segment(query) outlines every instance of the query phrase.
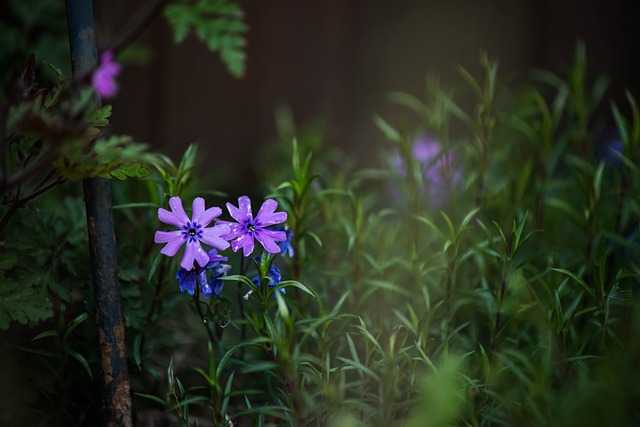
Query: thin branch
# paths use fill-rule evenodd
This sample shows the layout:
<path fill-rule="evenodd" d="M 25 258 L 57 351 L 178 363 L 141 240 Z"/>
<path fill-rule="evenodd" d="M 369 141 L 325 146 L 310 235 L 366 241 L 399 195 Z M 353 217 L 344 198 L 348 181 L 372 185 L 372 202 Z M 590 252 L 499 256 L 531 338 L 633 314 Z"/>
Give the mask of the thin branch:
<path fill-rule="evenodd" d="M 0 179 L 0 190 L 5 191 L 16 185 L 17 185 L 24 181 L 43 169 L 43 166 L 50 165 L 57 155 L 57 150 L 50 150 L 39 158 L 35 163 L 32 163 L 30 167 L 24 169 L 20 172 L 8 177 L 4 174 Z"/>
<path fill-rule="evenodd" d="M 142 32 L 150 25 L 161 12 L 165 5 L 171 2 L 167 0 L 157 0 L 154 5 L 147 10 L 145 15 L 134 26 L 129 28 L 113 45 L 110 49 L 116 53 L 118 53 L 139 37 Z"/>
<path fill-rule="evenodd" d="M 16 213 L 19 208 L 23 207 L 30 201 L 41 195 L 47 191 L 60 184 L 65 182 L 67 179 L 59 175 L 56 179 L 48 184 L 36 189 L 26 196 L 13 202 L 0 220 L 0 236 L 2 232 L 7 225 L 12 216 Z"/>

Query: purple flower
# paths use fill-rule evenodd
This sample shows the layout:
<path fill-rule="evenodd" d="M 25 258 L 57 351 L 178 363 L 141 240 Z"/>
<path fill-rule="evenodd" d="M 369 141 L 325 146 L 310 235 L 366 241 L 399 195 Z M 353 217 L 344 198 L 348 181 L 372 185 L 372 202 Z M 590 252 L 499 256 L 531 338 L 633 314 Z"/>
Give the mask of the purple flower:
<path fill-rule="evenodd" d="M 200 267 L 205 267 L 209 262 L 209 256 L 201 247 L 200 241 L 221 251 L 229 247 L 229 243 L 220 236 L 229 233 L 229 226 L 219 223 L 210 228 L 205 228 L 217 217 L 222 213 L 221 208 L 215 207 L 205 210 L 205 204 L 204 199 L 199 197 L 193 200 L 192 207 L 192 216 L 191 221 L 184 211 L 180 197 L 170 197 L 169 204 L 171 211 L 162 208 L 158 209 L 158 217 L 161 222 L 177 227 L 181 230 L 171 231 L 155 231 L 154 243 L 167 243 L 160 252 L 168 256 L 174 256 L 186 241 L 184 255 L 179 265 L 186 270 L 193 270 L 195 260 Z"/>
<path fill-rule="evenodd" d="M 274 212 L 278 205 L 275 200 L 269 199 L 264 202 L 255 218 L 253 217 L 250 200 L 248 196 L 243 196 L 238 199 L 238 206 L 237 208 L 230 203 L 225 204 L 231 216 L 237 223 L 222 221 L 218 222 L 229 226 L 230 231 L 222 237 L 230 241 L 233 251 L 236 252 L 243 247 L 243 256 L 248 256 L 253 252 L 254 246 L 254 237 L 262 245 L 267 252 L 272 253 L 279 253 L 281 250 L 276 242 L 283 241 L 287 239 L 285 231 L 270 230 L 265 227 L 285 222 L 287 218 L 287 212 Z"/>
<path fill-rule="evenodd" d="M 187 292 L 193 296 L 195 292 L 196 281 L 199 283 L 202 296 L 207 299 L 213 294 L 216 298 L 220 293 L 225 282 L 219 278 L 227 275 L 231 268 L 229 264 L 222 264 L 221 261 L 227 261 L 227 257 L 219 256 L 215 249 L 208 252 L 209 261 L 205 267 L 197 266 L 189 270 L 183 268 L 179 269 L 175 276 L 178 281 L 181 292 Z M 207 271 L 211 270 L 211 278 L 207 278 Z"/>
<path fill-rule="evenodd" d="M 117 93 L 118 87 L 115 79 L 121 70 L 121 65 L 113 60 L 114 56 L 113 52 L 107 51 L 102 53 L 100 60 L 100 65 L 93 71 L 92 80 L 92 84 L 97 94 L 101 97 L 107 98 L 112 97 Z"/>
<path fill-rule="evenodd" d="M 442 144 L 437 140 L 428 135 L 424 135 L 414 141 L 411 152 L 413 158 L 419 167 L 430 197 L 430 201 L 435 205 L 440 205 L 444 203 L 452 187 L 462 181 L 462 175 L 459 170 L 452 169 L 452 155 L 448 152 L 443 152 L 444 148 Z M 404 159 L 398 153 L 391 158 L 392 165 L 402 177 L 406 177 L 409 172 L 408 167 Z"/>

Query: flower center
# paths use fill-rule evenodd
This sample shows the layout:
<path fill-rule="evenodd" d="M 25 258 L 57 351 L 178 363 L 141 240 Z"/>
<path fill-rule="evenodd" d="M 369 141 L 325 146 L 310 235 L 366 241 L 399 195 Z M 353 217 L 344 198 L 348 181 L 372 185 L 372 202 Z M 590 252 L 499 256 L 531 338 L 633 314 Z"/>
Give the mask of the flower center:
<path fill-rule="evenodd" d="M 190 242 L 194 242 L 196 240 L 200 238 L 202 232 L 201 228 L 199 224 L 187 222 L 183 228 L 182 234 L 184 239 Z"/>
<path fill-rule="evenodd" d="M 251 232 L 255 231 L 255 225 L 252 223 L 250 223 L 247 225 L 247 229 Z"/>

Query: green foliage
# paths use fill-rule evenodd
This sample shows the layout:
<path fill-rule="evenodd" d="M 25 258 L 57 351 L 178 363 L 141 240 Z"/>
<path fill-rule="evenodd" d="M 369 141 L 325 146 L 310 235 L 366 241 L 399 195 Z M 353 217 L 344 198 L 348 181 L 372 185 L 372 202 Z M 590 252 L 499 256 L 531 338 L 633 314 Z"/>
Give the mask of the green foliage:
<path fill-rule="evenodd" d="M 245 72 L 246 55 L 244 49 L 246 42 L 243 36 L 247 29 L 246 25 L 243 20 L 244 14 L 241 8 L 234 2 L 230 0 L 199 0 L 195 3 L 185 0 L 169 3 L 164 9 L 164 14 L 173 29 L 174 40 L 177 44 L 183 42 L 189 33 L 193 30 L 199 39 L 204 42 L 210 51 L 220 53 L 220 57 L 230 73 L 236 77 L 242 77 Z"/>
<path fill-rule="evenodd" d="M 15 278 L 8 277 L 8 271 L 13 269 L 17 262 L 17 257 L 14 255 L 5 254 L 0 265 L 0 281 L 3 285 L 0 291 L 0 329 L 7 329 L 11 321 L 15 321 L 24 324 L 34 324 L 40 321 L 48 318 L 53 314 L 50 300 L 47 296 L 46 289 L 41 280 L 43 279 L 33 274 L 22 274 Z"/>
<path fill-rule="evenodd" d="M 3 12 L 0 18 L 0 63 L 0 87 L 5 88 L 15 68 L 20 67 L 28 54 L 34 53 L 36 57 L 45 59 L 59 66 L 66 73 L 70 73 L 70 59 L 68 45 L 68 35 L 65 16 L 64 4 L 57 3 L 46 0 L 8 0 L 3 3 Z"/>
<path fill-rule="evenodd" d="M 78 90 L 50 63 L 44 64 L 55 71 L 58 81 L 52 85 L 41 86 L 36 79 L 37 64 L 32 54 L 27 60 L 21 75 L 14 83 L 14 92 L 2 100 L 2 119 L 7 123 L 2 142 L 3 149 L 1 153 L 3 167 L 0 179 L 1 188 L 6 191 L 33 181 L 33 192 L 20 200 L 16 195 L 16 203 L 23 203 L 40 194 L 42 188 L 47 189 L 68 179 L 72 180 L 95 176 L 115 177 L 120 179 L 147 176 L 150 172 L 144 163 L 153 163 L 155 156 L 144 153 L 146 146 L 135 142 L 128 136 L 103 136 L 100 129 L 108 126 L 111 113 L 111 106 L 96 108 L 94 91 L 88 86 Z"/>
<path fill-rule="evenodd" d="M 458 66 L 462 84 L 474 97 L 475 105 L 463 108 L 434 75 L 427 78 L 424 99 L 396 92 L 388 97 L 414 118 L 415 129 L 401 128 L 377 115 L 374 122 L 389 143 L 382 147 L 380 167 L 358 171 L 344 153 L 322 146 L 323 131 L 317 123 L 298 129 L 286 109 L 277 111 L 278 142 L 262 157 L 260 186 L 288 213 L 287 230 L 293 232 L 293 256 L 264 253 L 257 259 L 226 251 L 231 269 L 220 297 L 204 300 L 197 286 L 193 298 L 177 290 L 178 259 L 162 255 L 152 236 L 158 227 L 158 210 L 172 196 L 207 197 L 207 206 L 223 204 L 229 198 L 197 180 L 198 151 L 192 144 L 178 163 L 160 155 L 149 155 L 128 137 L 105 134 L 112 107 L 96 108 L 91 89 L 72 85 L 53 64 L 45 64 L 57 82 L 47 86 L 36 85 L 36 60 L 30 57 L 16 82 L 17 95 L 3 100 L 6 132 L 2 140 L 0 230 L 0 325 L 10 351 L 1 352 L 7 369 L 0 379 L 25 379 L 16 390 L 30 402 L 0 417 L 4 421 L 27 420 L 28 408 L 39 408 L 44 423 L 92 424 L 101 405 L 90 398 L 99 355 L 91 315 L 93 311 L 83 204 L 76 184 L 64 181 L 94 176 L 140 179 L 113 183 L 119 267 L 135 411 L 141 422 L 150 411 L 174 418 L 179 425 L 478 426 L 509 425 L 630 425 L 638 420 L 639 313 L 636 289 L 640 272 L 639 190 L 640 115 L 634 95 L 627 94 L 628 117 L 617 104 L 610 105 L 615 144 L 597 138 L 607 117 L 596 117 L 604 100 L 606 79 L 588 79 L 586 49 L 580 43 L 566 76 L 538 70 L 514 87 L 502 83 L 498 63 L 481 54 L 479 78 Z M 179 43 L 192 31 L 222 57 L 234 76 L 244 73 L 244 25 L 238 5 L 227 1 L 180 1 L 164 8 Z M 269 275 L 270 267 L 279 267 L 283 278 L 277 285 Z M 429 156 L 416 150 L 418 144 L 431 144 Z"/>

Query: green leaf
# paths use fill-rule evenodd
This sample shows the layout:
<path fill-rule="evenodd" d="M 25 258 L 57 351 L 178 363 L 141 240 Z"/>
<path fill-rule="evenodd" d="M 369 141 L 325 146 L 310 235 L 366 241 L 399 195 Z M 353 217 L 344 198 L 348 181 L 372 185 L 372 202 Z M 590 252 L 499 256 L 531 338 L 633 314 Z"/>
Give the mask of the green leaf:
<path fill-rule="evenodd" d="M 106 138 L 101 138 L 90 145 L 81 140 L 65 145 L 60 156 L 54 161 L 54 165 L 65 178 L 72 179 L 79 179 L 94 176 L 110 177 L 115 176 L 121 179 L 131 176 L 147 176 L 150 172 L 148 168 L 142 165 L 142 161 L 152 163 L 156 156 L 145 152 L 147 145 L 134 142 L 130 136 L 113 135 Z"/>
<path fill-rule="evenodd" d="M 374 118 L 374 122 L 377 126 L 391 142 L 402 143 L 402 138 L 399 132 L 395 129 L 387 122 L 380 116 L 376 115 Z"/>
<path fill-rule="evenodd" d="M 295 287 L 307 293 L 315 298 L 316 298 L 316 295 L 307 287 L 301 283 L 297 281 L 293 280 L 286 280 L 288 281 L 283 281 L 278 284 L 275 288 L 275 290 L 288 287 Z"/>
<path fill-rule="evenodd" d="M 226 414 L 230 396 L 231 394 L 231 387 L 233 380 L 234 376 L 234 372 L 231 372 L 225 386 L 224 393 L 224 398 L 221 406 L 220 413 L 223 418 Z"/>
<path fill-rule="evenodd" d="M 581 278 L 572 272 L 568 270 L 560 268 L 551 268 L 551 270 L 561 273 L 571 278 L 579 284 L 587 293 L 595 302 L 595 291 Z"/>
<path fill-rule="evenodd" d="M 337 359 L 348 365 L 354 369 L 360 374 L 364 374 L 372 378 L 374 381 L 379 382 L 380 378 L 375 372 L 363 364 L 358 361 L 351 360 L 343 357 L 338 356 Z M 347 370 L 344 367 L 343 370 Z"/>
<path fill-rule="evenodd" d="M 12 268 L 16 263 L 18 259 L 18 257 L 12 254 L 10 254 L 4 253 L 0 258 L 0 270 L 8 270 Z"/>
<path fill-rule="evenodd" d="M 45 331 L 32 338 L 33 341 L 48 337 L 58 337 L 59 335 L 58 331 L 56 330 L 47 330 L 49 331 Z"/>
<path fill-rule="evenodd" d="M 105 105 L 92 113 L 89 117 L 89 120 L 92 125 L 98 127 L 104 127 L 109 124 L 109 120 L 107 120 L 111 117 L 112 111 L 112 105 Z"/>
<path fill-rule="evenodd" d="M 7 277 L 0 271 L 0 300 L 0 329 L 7 329 L 12 321 L 14 321 L 24 324 L 37 323 L 43 320 L 50 318 L 53 314 L 52 306 L 47 294 L 46 286 L 42 283 L 17 283 Z"/>
<path fill-rule="evenodd" d="M 39 61 L 46 65 L 55 73 L 57 77 L 59 82 L 63 82 L 65 79 L 65 77 L 63 73 L 60 68 L 59 68 L 47 60 L 41 59 Z"/>
<path fill-rule="evenodd" d="M 70 355 L 78 361 L 84 368 L 87 373 L 92 380 L 94 378 L 93 377 L 90 366 L 84 356 L 76 351 L 68 347 L 65 347 L 65 352 Z"/>
<path fill-rule="evenodd" d="M 284 298 L 280 292 L 275 292 L 275 295 L 278 307 L 278 310 L 283 319 L 288 320 L 290 317 L 290 313 L 285 300 L 284 299 Z"/>
<path fill-rule="evenodd" d="M 138 162 L 127 164 L 114 170 L 110 171 L 107 175 L 114 177 L 120 180 L 124 180 L 131 177 L 139 178 L 149 176 L 151 172 L 150 168 L 143 164 Z"/>
<path fill-rule="evenodd" d="M 194 2 L 182 1 L 169 4 L 164 8 L 164 14 L 173 29 L 175 43 L 182 43 L 192 30 L 211 52 L 219 52 L 220 57 L 230 73 L 238 78 L 244 76 L 246 65 L 246 54 L 244 50 L 246 41 L 243 35 L 247 31 L 247 26 L 244 21 L 244 13 L 238 4 L 229 0 L 198 0 Z"/>
<path fill-rule="evenodd" d="M 266 343 L 270 342 L 269 338 L 261 337 L 257 337 L 249 341 L 242 342 L 232 347 L 228 350 L 225 353 L 221 358 L 216 369 L 216 376 L 219 378 L 224 370 L 227 369 L 227 365 L 234 353 L 238 350 L 243 347 L 252 346 L 259 346 Z"/>
<path fill-rule="evenodd" d="M 153 401 L 159 404 L 164 407 L 165 405 L 166 407 L 166 402 L 162 399 L 156 396 L 148 394 L 136 392 L 133 392 L 134 395 Z"/>

